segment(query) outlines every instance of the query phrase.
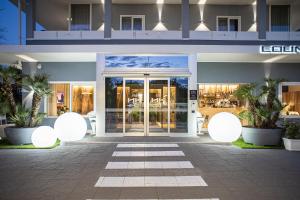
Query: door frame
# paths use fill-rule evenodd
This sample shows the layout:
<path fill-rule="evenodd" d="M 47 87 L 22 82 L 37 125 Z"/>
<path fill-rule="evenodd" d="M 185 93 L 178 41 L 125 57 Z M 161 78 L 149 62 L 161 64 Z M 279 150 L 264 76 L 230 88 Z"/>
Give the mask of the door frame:
<path fill-rule="evenodd" d="M 144 76 L 146 77 L 123 77 L 123 132 L 124 136 L 170 136 L 170 77 L 150 77 Z M 165 80 L 169 83 L 167 84 L 168 90 L 168 123 L 167 133 L 164 132 L 160 133 L 151 133 L 150 130 L 149 123 L 150 125 L 149 118 L 149 94 L 150 90 L 149 83 L 152 80 Z M 126 104 L 125 106 L 126 98 L 126 81 L 129 80 L 143 80 L 144 82 L 144 132 L 142 133 L 136 132 L 138 133 L 130 132 L 126 132 Z"/>
<path fill-rule="evenodd" d="M 170 77 L 159 78 L 151 77 L 145 77 L 145 80 L 147 84 L 146 92 L 147 98 L 145 99 L 147 102 L 145 109 L 146 109 L 146 113 L 145 111 L 146 117 L 145 123 L 146 129 L 145 136 L 170 136 Z M 149 82 L 152 80 L 165 80 L 169 83 L 167 83 L 168 91 L 168 118 L 167 122 L 168 124 L 167 133 L 164 132 L 160 133 L 151 133 L 150 130 L 149 123 L 150 125 L 149 116 L 149 109 L 150 111 L 149 104 L 149 95 L 150 91 Z"/>
<path fill-rule="evenodd" d="M 142 30 L 140 30 L 141 31 L 144 31 L 145 29 L 145 15 L 120 15 L 120 31 L 139 31 L 139 30 L 135 30 L 133 30 L 133 26 L 134 18 L 141 18 L 142 20 Z M 131 17 L 131 30 L 122 30 L 122 18 L 125 17 Z"/>

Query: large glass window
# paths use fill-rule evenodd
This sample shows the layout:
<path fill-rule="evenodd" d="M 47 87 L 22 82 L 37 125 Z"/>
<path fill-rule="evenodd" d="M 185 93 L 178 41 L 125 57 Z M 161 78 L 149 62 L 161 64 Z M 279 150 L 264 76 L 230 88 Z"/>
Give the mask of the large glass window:
<path fill-rule="evenodd" d="M 106 120 L 105 131 L 108 133 L 122 133 L 123 131 L 123 78 L 106 78 L 105 81 L 105 110 Z"/>
<path fill-rule="evenodd" d="M 170 79 L 170 132 L 173 133 L 187 133 L 188 131 L 188 126 L 187 122 L 188 116 L 188 78 L 176 77 Z"/>
<path fill-rule="evenodd" d="M 240 84 L 199 84 L 199 112 L 204 116 L 206 120 L 205 119 L 204 127 L 207 127 L 208 123 L 208 122 L 212 116 L 220 112 L 229 112 L 238 115 L 244 108 L 245 110 L 245 102 L 238 99 L 233 95 L 234 91 L 238 88 Z"/>
<path fill-rule="evenodd" d="M 70 30 L 75 31 L 86 30 L 90 30 L 90 4 L 71 4 L 71 11 L 70 26 Z"/>
<path fill-rule="evenodd" d="M 78 113 L 82 115 L 86 115 L 90 112 L 94 111 L 94 86 L 90 85 L 80 85 L 68 83 L 53 83 L 49 85 L 53 93 L 48 98 L 48 105 L 47 103 L 48 108 L 47 110 L 48 116 L 58 116 L 66 112 L 72 111 Z"/>
<path fill-rule="evenodd" d="M 286 106 L 282 112 L 281 114 L 284 115 L 295 116 L 299 116 L 300 114 L 300 82 L 299 85 L 283 85 L 281 89 L 282 89 L 282 101 Z"/>
<path fill-rule="evenodd" d="M 70 84 L 50 84 L 50 87 L 53 92 L 52 95 L 49 95 L 48 100 L 48 116 L 58 116 L 66 112 L 70 111 Z"/>
<path fill-rule="evenodd" d="M 274 32 L 289 32 L 290 30 L 290 6 L 288 5 L 272 5 L 271 8 L 271 31 Z"/>
<path fill-rule="evenodd" d="M 93 86 L 79 85 L 74 85 L 72 88 L 72 111 L 80 114 L 85 115 L 94 110 L 94 88 Z"/>

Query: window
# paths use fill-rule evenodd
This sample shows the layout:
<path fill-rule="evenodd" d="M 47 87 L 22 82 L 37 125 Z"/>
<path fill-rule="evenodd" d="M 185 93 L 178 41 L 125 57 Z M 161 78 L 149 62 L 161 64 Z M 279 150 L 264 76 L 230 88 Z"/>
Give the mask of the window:
<path fill-rule="evenodd" d="M 273 32 L 289 32 L 290 30 L 290 6 L 288 5 L 272 5 L 271 8 L 271 22 L 270 24 L 272 33 Z"/>
<path fill-rule="evenodd" d="M 284 84 L 281 86 L 282 98 L 282 103 L 286 106 L 281 113 L 282 115 L 287 116 L 299 116 L 300 114 L 300 83 L 291 85 Z"/>
<path fill-rule="evenodd" d="M 71 9 L 70 26 L 70 30 L 73 31 L 90 30 L 91 19 L 90 4 L 71 4 Z"/>
<path fill-rule="evenodd" d="M 204 128 L 205 127 L 207 127 L 209 119 L 214 115 L 217 113 L 222 112 L 229 112 L 237 115 L 240 112 L 244 109 L 245 109 L 245 102 L 236 98 L 233 94 L 236 89 L 241 85 L 239 84 L 199 84 L 199 111 L 205 118 Z"/>
<path fill-rule="evenodd" d="M 50 83 L 50 87 L 53 92 L 48 98 L 47 110 L 48 116 L 58 116 L 66 112 L 72 111 L 86 116 L 89 112 L 94 111 L 94 86 L 89 84 L 83 84 L 61 83 Z"/>
<path fill-rule="evenodd" d="M 146 16 L 140 15 L 121 15 L 120 18 L 120 30 L 129 31 L 140 31 L 145 29 L 144 21 L 145 17 Z"/>
<path fill-rule="evenodd" d="M 239 16 L 218 16 L 217 19 L 217 31 L 228 31 L 232 32 L 236 31 L 241 31 L 241 17 Z"/>

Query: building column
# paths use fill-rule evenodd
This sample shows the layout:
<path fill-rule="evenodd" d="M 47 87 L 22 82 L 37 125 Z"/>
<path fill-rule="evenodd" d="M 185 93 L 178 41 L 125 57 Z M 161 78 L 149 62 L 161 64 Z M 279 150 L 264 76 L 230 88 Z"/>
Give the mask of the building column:
<path fill-rule="evenodd" d="M 190 19 L 189 8 L 189 0 L 182 0 L 181 9 L 181 16 L 182 32 L 182 38 L 184 39 L 188 39 L 190 34 L 190 22 L 189 17 Z"/>
<path fill-rule="evenodd" d="M 102 74 L 104 70 L 105 62 L 105 55 L 103 54 L 97 54 L 96 59 L 96 106 L 96 122 L 97 120 L 96 127 L 96 136 L 99 137 L 104 137 L 105 135 L 105 78 Z"/>
<path fill-rule="evenodd" d="M 266 0 L 257 0 L 256 10 L 257 18 L 256 16 L 257 26 L 257 30 L 259 38 L 260 39 L 266 39 L 267 23 L 267 4 Z"/>
<path fill-rule="evenodd" d="M 34 32 L 36 29 L 36 0 L 26 0 L 26 38 L 33 38 L 34 36 Z"/>
<path fill-rule="evenodd" d="M 111 38 L 111 32 L 112 16 L 112 0 L 105 0 L 104 7 L 104 38 Z"/>
<path fill-rule="evenodd" d="M 197 117 L 198 105 L 198 101 L 196 100 L 190 100 L 190 90 L 198 90 L 197 83 L 197 54 L 190 54 L 188 59 L 189 69 L 191 76 L 189 77 L 188 86 L 188 128 L 188 132 L 190 136 L 197 136 Z"/>

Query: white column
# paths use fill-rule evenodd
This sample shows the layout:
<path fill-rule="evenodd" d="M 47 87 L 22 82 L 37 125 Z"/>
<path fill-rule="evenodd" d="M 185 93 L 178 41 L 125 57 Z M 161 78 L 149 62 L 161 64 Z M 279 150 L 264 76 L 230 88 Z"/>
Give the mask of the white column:
<path fill-rule="evenodd" d="M 196 136 L 197 134 L 197 114 L 198 104 L 197 100 L 190 100 L 190 94 L 188 94 L 188 132 L 190 136 Z M 197 90 L 197 55 L 195 54 L 190 54 L 189 57 L 189 69 L 191 73 L 191 75 L 189 79 L 189 91 L 192 90 Z"/>
<path fill-rule="evenodd" d="M 103 54 L 97 54 L 96 61 L 96 122 L 97 120 L 96 127 L 96 135 L 97 137 L 101 137 L 105 136 L 105 76 L 104 78 L 103 73 L 105 66 L 105 55 Z"/>

